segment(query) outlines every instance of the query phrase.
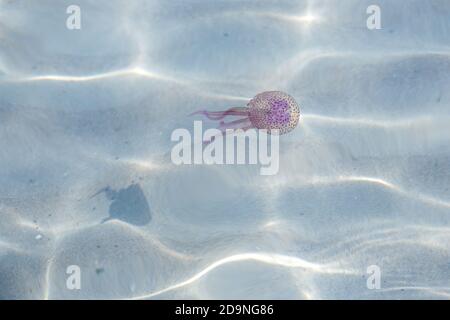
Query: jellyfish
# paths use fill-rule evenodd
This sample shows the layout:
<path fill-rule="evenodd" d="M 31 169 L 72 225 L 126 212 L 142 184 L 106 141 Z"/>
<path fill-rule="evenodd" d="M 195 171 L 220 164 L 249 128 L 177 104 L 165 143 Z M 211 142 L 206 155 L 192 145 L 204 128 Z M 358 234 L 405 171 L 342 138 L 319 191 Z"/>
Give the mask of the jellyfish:
<path fill-rule="evenodd" d="M 299 106 L 293 97 L 281 91 L 267 91 L 258 94 L 248 102 L 247 107 L 234 107 L 224 111 L 214 111 L 200 110 L 193 113 L 191 115 L 201 114 L 214 121 L 220 121 L 218 128 L 223 134 L 229 129 L 241 129 L 245 131 L 251 128 L 262 129 L 266 129 L 269 134 L 273 134 L 276 132 L 279 134 L 285 134 L 294 129 L 297 125 L 299 120 L 300 112 Z M 223 119 L 228 116 L 242 117 L 226 123 Z"/>

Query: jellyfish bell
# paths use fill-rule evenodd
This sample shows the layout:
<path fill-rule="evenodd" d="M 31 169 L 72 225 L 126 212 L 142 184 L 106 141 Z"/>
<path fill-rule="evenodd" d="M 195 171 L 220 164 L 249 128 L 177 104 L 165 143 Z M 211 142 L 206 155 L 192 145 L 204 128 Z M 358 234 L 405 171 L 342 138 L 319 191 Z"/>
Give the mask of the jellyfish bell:
<path fill-rule="evenodd" d="M 269 134 L 274 130 L 278 130 L 279 134 L 284 134 L 289 132 L 297 126 L 299 120 L 300 112 L 297 102 L 289 95 L 280 91 L 267 91 L 269 92 L 264 92 L 257 95 L 247 104 L 249 108 L 249 118 L 254 127 L 261 129 L 267 129 Z"/>
<path fill-rule="evenodd" d="M 298 105 L 294 98 L 284 92 L 278 91 L 267 91 L 258 94 L 248 102 L 247 107 L 236 107 L 223 111 L 214 111 L 200 110 L 190 115 L 202 114 L 211 120 L 220 121 L 218 128 L 223 134 L 228 129 L 238 129 L 247 130 L 252 128 L 259 129 L 265 129 L 270 134 L 284 134 L 293 130 L 298 125 L 300 114 L 300 110 Z M 222 120 L 228 116 L 242 117 L 239 119 L 227 122 Z"/>

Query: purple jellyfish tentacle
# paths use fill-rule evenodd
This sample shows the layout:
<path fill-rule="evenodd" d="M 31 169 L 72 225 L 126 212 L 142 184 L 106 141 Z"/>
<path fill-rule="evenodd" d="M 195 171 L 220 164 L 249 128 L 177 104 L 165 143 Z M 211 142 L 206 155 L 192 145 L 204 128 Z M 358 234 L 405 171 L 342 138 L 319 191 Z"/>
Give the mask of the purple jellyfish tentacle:
<path fill-rule="evenodd" d="M 202 114 L 211 120 L 220 120 L 230 115 L 235 116 L 247 116 L 249 115 L 249 111 L 247 107 L 234 107 L 224 111 L 214 111 L 200 110 L 190 114 L 189 116 L 197 115 L 198 114 Z"/>
<path fill-rule="evenodd" d="M 246 127 L 251 125 L 251 121 L 247 118 L 242 118 L 244 119 L 233 120 L 235 121 L 227 122 L 221 121 L 219 126 L 218 129 L 219 129 L 223 132 L 227 129 L 242 129 Z"/>
<path fill-rule="evenodd" d="M 235 120 L 230 122 L 227 122 L 221 121 L 219 126 L 220 127 L 216 128 L 220 130 L 220 134 L 219 134 L 210 138 L 212 139 L 208 141 L 206 140 L 203 141 L 203 146 L 205 146 L 212 142 L 216 137 L 221 136 L 225 136 L 226 134 L 226 130 L 229 129 L 240 129 L 245 131 L 254 127 L 251 122 L 248 118 L 244 118 L 244 119 Z"/>
<path fill-rule="evenodd" d="M 226 134 L 226 130 L 229 129 L 233 129 L 235 130 L 240 129 L 244 131 L 254 127 L 251 122 L 248 118 L 244 118 L 242 119 L 236 120 L 229 122 L 227 122 L 221 121 L 220 124 L 217 129 L 221 130 L 221 136 L 225 136 Z M 216 137 L 215 135 L 210 142 Z"/>
<path fill-rule="evenodd" d="M 221 130 L 221 134 L 219 134 L 215 136 L 211 137 L 211 140 L 203 140 L 203 147 L 207 146 L 208 145 L 212 142 L 213 142 L 216 137 L 221 136 L 226 136 L 226 130 L 231 128 L 223 128 L 225 129 Z M 237 129 L 242 129 L 240 130 L 246 131 L 250 129 L 255 128 L 251 125 L 247 125 L 249 126 L 242 127 Z"/>
<path fill-rule="evenodd" d="M 250 129 L 254 129 L 254 126 L 250 124 L 250 125 L 245 126 L 236 128 L 234 129 L 238 129 L 241 130 L 246 131 Z M 222 134 L 226 135 L 224 134 L 226 134 L 226 130 L 228 129 L 232 129 L 228 127 L 222 130 Z"/>

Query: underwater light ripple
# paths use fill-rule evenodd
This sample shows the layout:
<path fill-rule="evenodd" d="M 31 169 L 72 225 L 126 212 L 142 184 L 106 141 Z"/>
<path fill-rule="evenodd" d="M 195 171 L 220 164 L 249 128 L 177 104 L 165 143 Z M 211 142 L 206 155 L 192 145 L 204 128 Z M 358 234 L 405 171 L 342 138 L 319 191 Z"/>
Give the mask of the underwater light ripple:
<path fill-rule="evenodd" d="M 55 75 L 46 75 L 27 77 L 20 80 L 21 81 L 51 81 L 74 82 L 79 82 L 99 80 L 107 78 L 112 78 L 120 76 L 133 75 L 137 75 L 149 78 L 176 82 L 180 82 L 179 80 L 175 79 L 162 75 L 152 72 L 146 70 L 142 68 L 129 68 L 125 69 L 102 73 L 95 74 L 86 76 L 77 76 Z"/>
<path fill-rule="evenodd" d="M 450 121 L 450 117 L 439 117 L 421 116 L 410 118 L 398 120 L 391 121 L 383 120 L 377 120 L 365 118 L 354 118 L 334 117 L 326 116 L 315 114 L 303 114 L 302 116 L 305 121 L 313 121 L 327 123 L 331 123 L 339 125 L 357 126 L 376 127 L 386 128 L 397 127 L 408 127 L 422 125 L 430 125 L 437 121 Z"/>
<path fill-rule="evenodd" d="M 190 278 L 186 280 L 158 291 L 140 296 L 130 298 L 128 299 L 135 300 L 144 299 L 153 297 L 191 284 L 195 282 L 213 270 L 224 264 L 241 261 L 256 261 L 268 264 L 277 265 L 292 268 L 302 268 L 319 273 L 332 274 L 354 274 L 356 271 L 351 270 L 329 268 L 323 265 L 312 263 L 299 258 L 285 255 L 266 253 L 244 253 L 226 257 L 211 264 Z"/>
<path fill-rule="evenodd" d="M 270 188 L 290 187 L 316 185 L 328 185 L 352 182 L 365 182 L 375 184 L 394 191 L 409 198 L 412 198 L 431 205 L 450 208 L 450 202 L 429 195 L 414 191 L 407 190 L 401 187 L 383 179 L 374 177 L 358 176 L 346 176 L 342 175 L 334 177 L 322 176 L 315 176 L 305 182 L 299 183 L 294 177 L 290 177 L 295 184 L 293 184 L 287 179 L 273 181 Z"/>

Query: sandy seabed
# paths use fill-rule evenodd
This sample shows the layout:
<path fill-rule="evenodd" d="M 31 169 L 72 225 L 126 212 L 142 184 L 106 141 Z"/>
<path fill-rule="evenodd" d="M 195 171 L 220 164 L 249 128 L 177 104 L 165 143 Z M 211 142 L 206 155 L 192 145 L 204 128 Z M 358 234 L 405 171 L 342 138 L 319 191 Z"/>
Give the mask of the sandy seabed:
<path fill-rule="evenodd" d="M 356 299 L 450 299 L 450 2 L 446 0 L 376 1 L 381 9 L 381 30 L 368 30 L 366 9 L 374 1 L 346 0 L 255 1 L 76 0 L 81 10 L 81 30 L 68 30 L 66 25 L 68 1 L 0 0 L 0 299 L 230 299 Z M 300 124 L 294 131 L 280 137 L 280 171 L 274 176 L 260 176 L 258 166 L 175 166 L 171 161 L 171 133 L 177 128 L 192 128 L 193 119 L 186 115 L 199 109 L 218 110 L 245 105 L 257 92 L 280 89 L 295 97 L 301 108 Z M 81 290 L 67 289 L 68 267 L 75 265 L 81 270 Z M 376 265 L 381 273 L 381 289 L 367 289 L 368 267 Z"/>

